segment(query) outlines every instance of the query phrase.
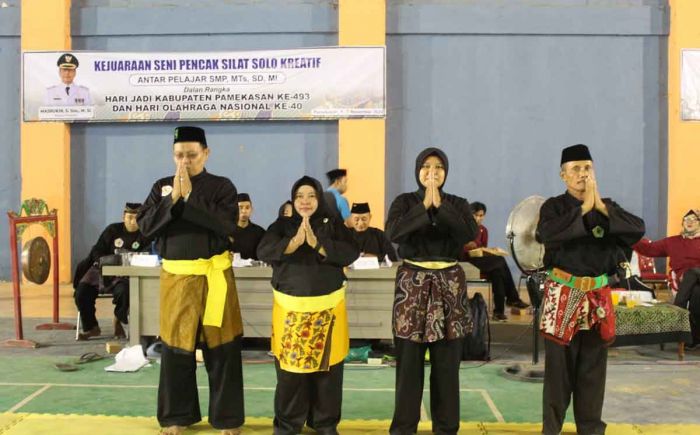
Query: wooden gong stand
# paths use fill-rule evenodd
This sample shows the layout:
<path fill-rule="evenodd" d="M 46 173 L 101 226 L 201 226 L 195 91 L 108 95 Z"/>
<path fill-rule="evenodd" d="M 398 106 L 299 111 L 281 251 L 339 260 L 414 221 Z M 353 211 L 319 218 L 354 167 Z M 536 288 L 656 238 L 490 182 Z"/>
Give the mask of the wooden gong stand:
<path fill-rule="evenodd" d="M 15 339 L 10 339 L 0 342 L 0 347 L 36 348 L 38 344 L 33 341 L 24 339 L 23 334 L 21 303 L 21 294 L 20 290 L 21 280 L 19 272 L 18 249 L 18 239 L 29 225 L 38 223 L 45 227 L 52 238 L 53 302 L 53 315 L 51 323 L 37 325 L 36 330 L 71 330 L 76 328 L 74 324 L 59 322 L 59 276 L 58 267 L 59 263 L 58 242 L 58 222 L 56 209 L 49 211 L 48 207 L 43 200 L 32 198 L 23 202 L 19 215 L 13 211 L 8 211 L 9 228 L 13 291 L 14 307 Z"/>

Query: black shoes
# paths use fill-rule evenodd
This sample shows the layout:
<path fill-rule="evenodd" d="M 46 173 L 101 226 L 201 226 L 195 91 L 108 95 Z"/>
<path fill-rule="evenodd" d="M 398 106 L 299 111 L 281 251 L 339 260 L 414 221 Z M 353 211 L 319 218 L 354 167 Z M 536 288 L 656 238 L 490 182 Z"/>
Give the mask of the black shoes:
<path fill-rule="evenodd" d="M 101 331 L 99 327 L 100 326 L 96 326 L 91 329 L 82 333 L 79 334 L 77 340 L 80 341 L 85 341 L 92 337 L 96 337 L 101 335 Z"/>
<path fill-rule="evenodd" d="M 498 312 L 494 312 L 492 316 L 492 320 L 496 321 L 500 321 L 504 322 L 507 321 L 507 316 L 503 313 Z"/>
<path fill-rule="evenodd" d="M 114 334 L 114 338 L 117 339 L 126 339 L 126 334 L 124 329 L 120 321 L 115 317 L 113 319 Z"/>
<path fill-rule="evenodd" d="M 514 301 L 506 301 L 506 306 L 521 309 L 528 308 L 530 305 L 526 303 L 521 300 L 518 300 Z"/>

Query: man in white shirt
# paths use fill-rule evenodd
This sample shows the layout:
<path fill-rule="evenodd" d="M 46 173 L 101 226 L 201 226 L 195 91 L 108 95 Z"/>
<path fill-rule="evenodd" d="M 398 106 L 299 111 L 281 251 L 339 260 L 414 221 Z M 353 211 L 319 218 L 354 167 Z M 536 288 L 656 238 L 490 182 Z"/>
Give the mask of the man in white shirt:
<path fill-rule="evenodd" d="M 49 106 L 91 106 L 92 102 L 89 89 L 87 87 L 78 85 L 74 83 L 75 77 L 79 63 L 76 57 L 69 53 L 65 53 L 58 58 L 57 65 L 59 68 L 59 76 L 61 79 L 61 84 L 53 86 L 47 88 L 44 105 Z"/>

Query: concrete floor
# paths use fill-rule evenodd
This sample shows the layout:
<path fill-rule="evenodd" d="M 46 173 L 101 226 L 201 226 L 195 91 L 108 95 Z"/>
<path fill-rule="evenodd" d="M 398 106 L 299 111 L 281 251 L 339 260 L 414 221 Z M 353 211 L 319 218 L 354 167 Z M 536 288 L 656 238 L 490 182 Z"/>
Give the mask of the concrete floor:
<path fill-rule="evenodd" d="M 697 411 L 697 401 L 700 396 L 700 350 L 688 351 L 685 362 L 677 361 L 676 344 L 670 344 L 663 350 L 658 346 L 614 348 L 610 351 L 604 419 L 609 422 L 640 424 L 653 423 L 700 423 L 700 415 Z M 505 382 L 486 377 L 484 373 L 492 375 L 515 362 L 527 364 L 532 358 L 531 332 L 526 319 L 514 318 L 512 322 L 492 324 L 494 340 L 492 351 L 493 361 L 483 367 L 473 363 L 464 363 L 460 382 L 466 388 L 476 385 L 486 390 L 495 398 L 494 402 L 506 418 L 506 422 L 537 422 L 540 414 L 541 384 L 522 386 L 523 382 L 511 381 Z M 30 357 L 40 361 L 64 361 L 90 351 L 104 354 L 108 336 L 84 342 L 75 342 L 74 331 L 36 331 L 33 326 L 47 321 L 51 313 L 50 288 L 33 286 L 27 286 L 23 296 L 25 337 L 42 344 L 35 349 L 0 348 L 0 373 L 7 373 L 9 361 Z M 6 282 L 0 285 L 0 340 L 14 337 L 14 330 L 11 288 Z M 70 287 L 63 286 L 61 290 L 61 320 L 75 323 L 75 314 Z M 110 333 L 111 301 L 102 298 L 98 303 L 98 317 L 107 317 L 101 321 L 104 333 Z M 393 389 L 393 369 L 389 368 L 378 374 L 381 383 L 389 389 Z M 258 361 L 267 357 L 258 342 L 258 349 L 247 350 L 244 358 Z M 268 404 L 263 400 L 263 409 L 254 415 L 266 416 Z M 388 396 L 381 404 L 388 406 L 393 402 Z M 157 376 L 148 380 L 147 384 L 157 383 Z M 152 415 L 153 409 L 150 405 L 145 415 Z M 262 378 L 275 378 L 271 371 Z M 51 364 L 46 363 L 46 370 L 53 371 Z M 75 373 L 72 382 L 80 382 Z M 250 372 L 261 370 L 250 368 Z"/>

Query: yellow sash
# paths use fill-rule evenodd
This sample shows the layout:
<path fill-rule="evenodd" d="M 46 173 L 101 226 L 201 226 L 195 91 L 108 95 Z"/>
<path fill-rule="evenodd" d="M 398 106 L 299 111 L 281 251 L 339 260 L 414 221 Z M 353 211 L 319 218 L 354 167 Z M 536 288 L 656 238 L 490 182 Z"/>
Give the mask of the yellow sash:
<path fill-rule="evenodd" d="M 405 259 L 404 258 L 404 262 L 410 264 L 426 269 L 437 270 L 446 269 L 450 267 L 454 266 L 459 263 L 456 261 L 449 262 L 441 261 L 413 261 Z"/>
<path fill-rule="evenodd" d="M 171 260 L 163 259 L 162 266 L 164 270 L 172 274 L 181 275 L 206 275 L 208 290 L 207 299 L 203 319 L 203 325 L 221 327 L 222 322 L 227 291 L 227 285 L 224 273 L 225 270 L 232 267 L 231 256 L 229 252 L 225 252 L 221 254 L 215 255 L 209 259 L 185 260 Z"/>
<path fill-rule="evenodd" d="M 273 290 L 273 327 L 271 347 L 283 370 L 298 373 L 309 373 L 321 371 L 328 371 L 330 367 L 343 361 L 349 351 L 349 337 L 345 298 L 345 285 L 329 295 L 304 297 L 292 296 Z"/>

